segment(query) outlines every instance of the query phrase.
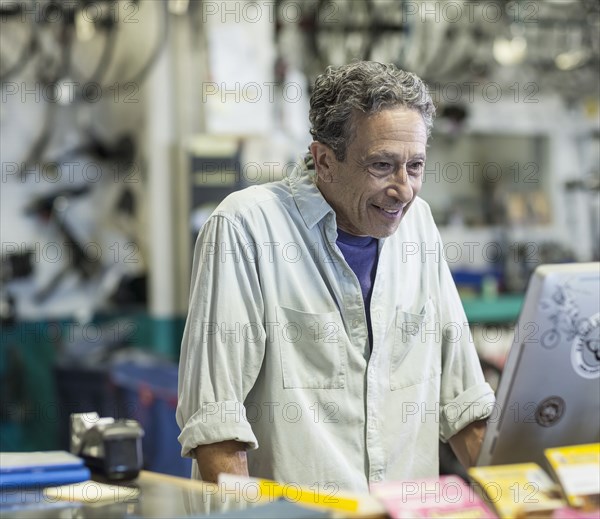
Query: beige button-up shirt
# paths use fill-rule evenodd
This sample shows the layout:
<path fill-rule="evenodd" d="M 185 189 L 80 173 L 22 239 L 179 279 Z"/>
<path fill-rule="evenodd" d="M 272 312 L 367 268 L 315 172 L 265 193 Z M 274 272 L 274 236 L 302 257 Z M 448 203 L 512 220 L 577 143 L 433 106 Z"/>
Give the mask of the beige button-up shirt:
<path fill-rule="evenodd" d="M 446 262 L 442 258 L 443 248 L 427 203 L 416 198 L 394 235 L 379 241 L 379 257 L 371 304 L 373 346 L 369 346 L 365 310 L 359 282 L 336 245 L 336 215 L 318 190 L 305 166 L 283 181 L 251 187 L 228 196 L 204 225 L 196 243 L 189 310 L 180 357 L 178 419 L 183 456 L 191 456 L 195 446 L 233 439 L 247 444 L 250 475 L 308 486 L 333 495 L 338 488 L 366 492 L 371 482 L 438 475 L 438 439 L 446 440 L 468 424 L 491 414 L 494 399 L 492 388 L 484 381 L 462 306 Z M 192 476 L 199 476 L 195 462 Z"/>

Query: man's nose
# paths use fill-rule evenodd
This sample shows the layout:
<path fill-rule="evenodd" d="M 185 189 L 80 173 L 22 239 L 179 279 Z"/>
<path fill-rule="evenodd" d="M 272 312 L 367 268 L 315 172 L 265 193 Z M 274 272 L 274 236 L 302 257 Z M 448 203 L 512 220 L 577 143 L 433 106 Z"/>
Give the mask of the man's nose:
<path fill-rule="evenodd" d="M 401 167 L 391 179 L 390 185 L 387 186 L 386 191 L 386 195 L 390 197 L 398 200 L 403 203 L 407 203 L 411 201 L 413 197 L 413 190 L 408 178 L 405 165 L 402 165 Z"/>

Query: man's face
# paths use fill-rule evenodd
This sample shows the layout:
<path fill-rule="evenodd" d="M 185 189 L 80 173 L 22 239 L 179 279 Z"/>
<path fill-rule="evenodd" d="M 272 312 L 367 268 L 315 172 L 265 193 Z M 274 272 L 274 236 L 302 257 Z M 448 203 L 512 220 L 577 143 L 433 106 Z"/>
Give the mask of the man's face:
<path fill-rule="evenodd" d="M 338 161 L 330 147 L 318 142 L 313 142 L 311 148 L 318 176 L 317 185 L 325 198 L 335 211 L 338 228 L 354 235 L 381 238 L 392 235 L 420 190 L 425 159 L 427 136 L 425 123 L 417 111 L 395 106 L 369 116 L 362 114 L 354 114 L 354 136 L 347 148 L 345 161 Z"/>

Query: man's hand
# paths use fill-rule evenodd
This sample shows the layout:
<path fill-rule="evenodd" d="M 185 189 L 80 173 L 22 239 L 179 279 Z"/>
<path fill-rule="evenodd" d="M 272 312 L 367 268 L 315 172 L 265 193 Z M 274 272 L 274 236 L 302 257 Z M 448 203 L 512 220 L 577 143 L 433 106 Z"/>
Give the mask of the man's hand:
<path fill-rule="evenodd" d="M 234 440 L 229 440 L 222 442 L 198 446 L 195 450 L 195 455 L 199 468 L 202 480 L 208 482 L 217 483 L 218 473 L 226 473 L 244 476 L 249 476 L 248 469 L 246 451 L 246 444 L 238 442 Z"/>
<path fill-rule="evenodd" d="M 486 429 L 486 420 L 480 420 L 471 423 L 453 436 L 449 440 L 451 447 L 461 464 L 467 469 L 476 463 L 482 444 Z"/>

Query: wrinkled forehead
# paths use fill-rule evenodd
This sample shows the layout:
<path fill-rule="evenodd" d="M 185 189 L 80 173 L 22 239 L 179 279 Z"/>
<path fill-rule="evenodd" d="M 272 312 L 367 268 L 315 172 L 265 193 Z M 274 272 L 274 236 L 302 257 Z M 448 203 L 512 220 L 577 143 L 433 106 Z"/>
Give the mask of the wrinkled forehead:
<path fill-rule="evenodd" d="M 374 113 L 368 114 L 358 111 L 353 112 L 351 120 L 351 134 L 347 142 L 348 146 L 353 142 L 358 142 L 362 147 L 375 148 L 391 144 L 402 144 L 417 149 L 426 147 L 428 138 L 426 125 L 421 114 L 416 110 L 400 106 L 386 108 Z"/>

